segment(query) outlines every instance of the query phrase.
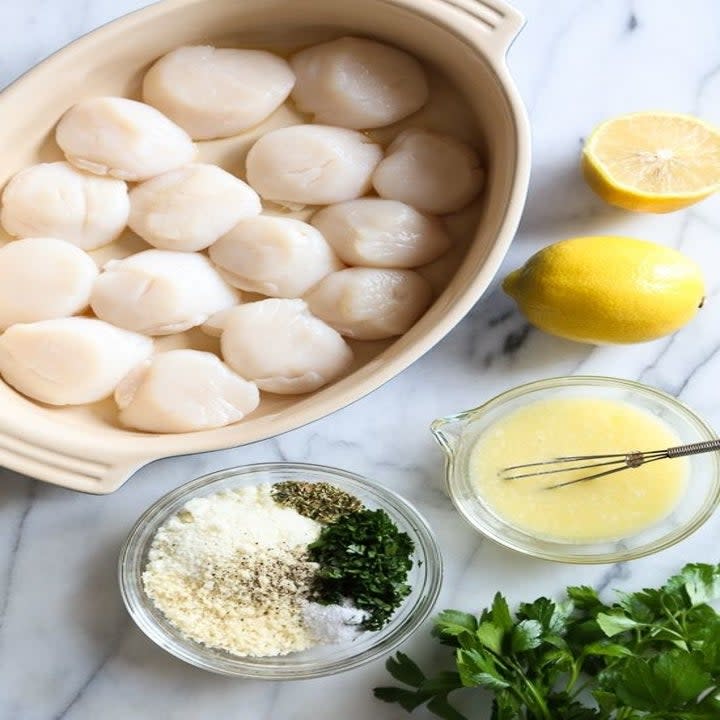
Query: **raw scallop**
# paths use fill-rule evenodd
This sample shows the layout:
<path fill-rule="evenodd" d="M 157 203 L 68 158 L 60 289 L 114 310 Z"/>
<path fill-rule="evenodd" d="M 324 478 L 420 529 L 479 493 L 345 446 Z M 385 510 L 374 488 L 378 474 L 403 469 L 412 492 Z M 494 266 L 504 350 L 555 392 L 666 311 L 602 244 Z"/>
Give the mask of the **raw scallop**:
<path fill-rule="evenodd" d="M 437 214 L 445 214 L 460 210 L 475 198 L 483 187 L 484 173 L 478 155 L 472 147 L 452 137 L 417 129 L 402 132 L 389 147 L 385 158 L 378 166 L 372 179 L 376 191 L 381 197 L 404 202 L 422 211 Z"/>
<path fill-rule="evenodd" d="M 185 167 L 170 171 L 138 185 L 130 193 L 131 206 L 129 223 L 132 230 L 153 246 L 162 249 L 182 251 L 195 251 L 205 249 L 226 233 L 241 219 L 257 215 L 261 212 L 261 204 L 257 193 L 241 180 L 217 166 L 208 164 L 192 164 Z"/>
<path fill-rule="evenodd" d="M 332 274 L 323 279 L 305 298 L 312 313 L 326 322 L 343 335 L 360 340 L 377 340 L 403 334 L 412 326 L 428 307 L 432 298 L 432 291 L 428 283 L 414 271 L 366 268 L 350 268 Z"/>
<path fill-rule="evenodd" d="M 95 97 L 77 103 L 64 114 L 56 128 L 56 140 L 69 162 L 78 168 L 100 175 L 108 175 L 128 181 L 142 181 L 192 162 L 196 154 L 196 148 L 187 133 L 153 107 L 143 103 L 120 97 Z"/>
<path fill-rule="evenodd" d="M 335 379 L 348 368 L 352 360 L 352 351 L 339 334 L 308 311 L 307 304 L 302 300 L 270 299 L 238 306 L 227 314 L 221 338 L 222 355 L 226 363 L 243 377 L 253 380 L 261 390 L 281 394 L 295 394 L 313 391 Z"/>
<path fill-rule="evenodd" d="M 6 382 L 20 392 L 36 400 L 54 405 L 75 405 L 95 402 L 110 396 L 118 384 L 129 371 L 152 355 L 153 343 L 150 338 L 120 329 L 94 318 L 73 317 L 47 320 L 28 324 L 15 324 L 0 337 L 0 373 Z"/>
<path fill-rule="evenodd" d="M 151 335 L 165 335 L 181 332 L 201 324 L 213 314 L 238 302 L 238 296 L 222 279 L 206 258 L 199 254 L 157 250 L 147 250 L 121 260 L 109 261 L 96 281 L 91 297 L 91 307 L 99 318 L 119 327 Z"/>
<path fill-rule="evenodd" d="M 419 62 L 410 55 L 396 48 L 371 40 L 352 37 L 345 37 L 305 49 L 292 56 L 290 62 L 297 78 L 292 97 L 300 111 L 313 114 L 315 121 L 355 129 L 371 129 L 391 124 L 404 118 L 420 109 L 428 100 L 428 87 L 424 72 Z"/>
<path fill-rule="evenodd" d="M 325 276 L 344 267 L 320 232 L 309 224 L 296 219 L 262 215 L 241 221 L 227 234 L 212 246 L 209 252 L 211 260 L 219 267 L 224 278 L 235 287 L 273 297 L 292 298 L 300 297 Z"/>
<path fill-rule="evenodd" d="M 124 230 L 128 220 L 129 206 L 127 186 L 122 180 L 94 175 L 79 171 L 66 162 L 36 164 L 17 173 L 5 187 L 2 198 L 1 225 L 11 235 L 21 237 L 52 237 L 68 241 L 85 250 L 93 250 L 114 241 Z"/>
<path fill-rule="evenodd" d="M 239 421 L 259 405 L 258 387 L 231 371 L 221 360 L 211 353 L 188 349 L 179 349 L 158 354 L 137 367 L 126 376 L 115 391 L 115 399 L 120 410 L 119 419 L 123 425 L 147 432 L 164 433 L 188 432 L 221 427 Z"/>
<path fill-rule="evenodd" d="M 382 149 L 361 133 L 348 129 L 317 125 L 296 125 L 271 131 L 260 138 L 251 148 L 246 161 L 248 183 L 264 198 L 280 203 L 317 204 L 330 204 L 356 198 L 369 191 L 371 175 L 382 158 Z"/>
<path fill-rule="evenodd" d="M 450 239 L 440 220 L 423 214 L 403 202 L 374 198 L 363 198 L 326 207 L 313 216 L 311 222 L 322 234 L 345 263 L 370 267 L 411 268 L 434 261 L 450 247 Z"/>
<path fill-rule="evenodd" d="M 52 238 L 30 238 L 12 242 L 0 248 L 0 331 L 18 323 L 31 323 L 37 321 L 70 316 L 80 312 L 88 306 L 91 291 L 98 272 L 97 266 L 90 256 L 78 247 L 63 240 Z"/>
<path fill-rule="evenodd" d="M 235 309 L 236 306 L 234 306 L 220 311 L 210 316 L 200 327 L 202 332 L 209 336 L 218 338 L 221 337 L 223 330 L 228 319 Z M 238 304 L 242 303 L 242 298 L 241 298 Z"/>
<path fill-rule="evenodd" d="M 226 137 L 237 134 L 263 121 L 285 101 L 293 87 L 295 80 L 293 71 L 285 60 L 267 51 L 248 49 L 215 48 L 211 46 L 185 46 L 174 50 L 158 60 L 145 75 L 143 86 L 143 100 L 161 111 L 198 140 Z"/>

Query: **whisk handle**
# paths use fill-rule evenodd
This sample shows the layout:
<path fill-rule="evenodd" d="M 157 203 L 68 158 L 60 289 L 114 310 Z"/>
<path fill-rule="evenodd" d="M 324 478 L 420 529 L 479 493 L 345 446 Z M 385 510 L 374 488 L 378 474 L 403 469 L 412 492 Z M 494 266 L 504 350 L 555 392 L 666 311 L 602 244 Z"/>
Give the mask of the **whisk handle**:
<path fill-rule="evenodd" d="M 668 449 L 667 454 L 667 458 L 675 458 L 715 451 L 720 451 L 720 437 L 713 440 L 684 445 Z"/>

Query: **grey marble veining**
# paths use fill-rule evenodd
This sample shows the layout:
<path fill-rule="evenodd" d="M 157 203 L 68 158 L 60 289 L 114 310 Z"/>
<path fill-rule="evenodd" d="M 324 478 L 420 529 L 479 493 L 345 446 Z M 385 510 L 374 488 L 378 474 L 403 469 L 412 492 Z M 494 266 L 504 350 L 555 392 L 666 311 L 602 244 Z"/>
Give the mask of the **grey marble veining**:
<path fill-rule="evenodd" d="M 486 543 L 462 524 L 441 489 L 442 460 L 426 429 L 432 418 L 478 404 L 502 390 L 522 382 L 567 373 L 607 374 L 642 380 L 675 394 L 720 427 L 720 198 L 668 216 L 634 216 L 603 206 L 580 181 L 576 160 L 582 140 L 596 123 L 616 113 L 656 107 L 696 113 L 720 123 L 720 3 L 708 0 L 516 0 L 529 22 L 510 51 L 511 69 L 531 113 L 534 145 L 533 172 L 526 214 L 503 270 L 509 270 L 545 244 L 577 234 L 629 234 L 678 247 L 708 268 L 708 302 L 692 324 L 673 337 L 638 346 L 593 348 L 559 340 L 530 329 L 496 285 L 452 334 L 406 372 L 371 395 L 331 417 L 294 432 L 247 448 L 154 462 L 111 497 L 83 496 L 0 470 L 0 720 L 188 720 L 206 716 L 256 720 L 400 720 L 403 712 L 373 700 L 370 688 L 387 679 L 381 662 L 340 676 L 301 683 L 265 683 L 236 681 L 199 672 L 162 653 L 131 624 L 122 606 L 115 579 L 116 551 L 132 523 L 147 505 L 174 486 L 199 474 L 235 464 L 286 459 L 337 465 L 379 479 L 419 505 L 436 532 L 447 563 L 440 607 L 480 608 L 499 588 L 515 599 L 555 593 L 567 584 L 584 582 L 603 587 L 632 587 L 659 582 L 687 560 L 716 561 L 720 516 L 673 550 L 620 567 L 576 567 L 532 561 Z M 70 40 L 119 15 L 148 4 L 142 0 L 0 0 L 0 87 Z M 404 648 L 427 661 L 436 649 L 422 630 Z"/>

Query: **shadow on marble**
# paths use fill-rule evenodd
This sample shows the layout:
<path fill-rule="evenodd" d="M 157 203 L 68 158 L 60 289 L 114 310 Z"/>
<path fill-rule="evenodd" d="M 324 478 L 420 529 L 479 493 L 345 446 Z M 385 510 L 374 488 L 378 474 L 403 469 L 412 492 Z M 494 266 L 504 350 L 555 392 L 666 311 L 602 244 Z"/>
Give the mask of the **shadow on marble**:
<path fill-rule="evenodd" d="M 0 509 L 21 499 L 26 499 L 31 487 L 39 481 L 31 477 L 0 466 Z"/>
<path fill-rule="evenodd" d="M 580 171 L 579 162 L 537 166 L 532 169 L 530 188 L 524 213 L 514 242 L 520 245 L 535 245 L 537 235 L 551 235 L 555 233 L 565 233 L 570 225 L 581 224 L 579 235 L 602 234 L 604 226 L 626 216 L 626 212 L 608 205 L 598 198 L 585 182 Z"/>
<path fill-rule="evenodd" d="M 34 482 L 35 478 L 32 477 L 5 467 L 0 466 L 0 490 L 3 487 L 6 480 L 13 481 L 26 481 Z"/>
<path fill-rule="evenodd" d="M 512 370 L 514 378 L 518 372 L 544 378 L 543 368 L 563 366 L 572 368 L 582 363 L 593 352 L 593 346 L 581 344 L 553 336 L 538 330 L 531 326 L 518 311 L 513 302 L 498 289 L 485 298 L 448 337 L 448 342 L 465 341 L 467 352 L 458 355 L 475 371 L 489 371 Z"/>

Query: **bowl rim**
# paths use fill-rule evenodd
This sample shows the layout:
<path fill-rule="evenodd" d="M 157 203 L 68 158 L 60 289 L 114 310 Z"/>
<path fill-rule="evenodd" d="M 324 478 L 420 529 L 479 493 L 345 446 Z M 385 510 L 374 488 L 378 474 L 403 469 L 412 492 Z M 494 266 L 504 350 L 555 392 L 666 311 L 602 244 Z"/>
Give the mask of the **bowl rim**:
<path fill-rule="evenodd" d="M 445 475 L 446 488 L 453 504 L 465 522 L 477 532 L 497 545 L 536 559 L 562 563 L 583 565 L 619 563 L 646 557 L 672 547 L 697 531 L 712 515 L 720 503 L 720 453 L 712 453 L 713 473 L 711 489 L 700 508 L 689 521 L 673 531 L 636 548 L 590 555 L 572 552 L 573 544 L 555 543 L 556 550 L 547 550 L 531 547 L 527 544 L 514 541 L 505 536 L 501 530 L 497 531 L 476 520 L 470 513 L 466 503 L 459 497 L 452 449 L 439 436 L 439 430 L 445 424 L 462 422 L 480 416 L 513 400 L 536 391 L 577 386 L 622 388 L 660 400 L 663 404 L 677 410 L 708 440 L 717 438 L 717 434 L 711 426 L 684 402 L 664 391 L 638 381 L 602 375 L 570 375 L 554 377 L 527 382 L 499 393 L 477 407 L 435 420 L 431 425 L 431 430 L 446 452 Z"/>
<path fill-rule="evenodd" d="M 117 562 L 118 582 L 122 599 L 128 613 L 139 629 L 159 647 L 182 661 L 204 670 L 231 677 L 264 680 L 301 680 L 337 674 L 359 667 L 388 654 L 415 632 L 430 615 L 439 597 L 443 576 L 443 558 L 433 530 L 420 512 L 399 494 L 361 475 L 339 468 L 310 463 L 270 462 L 230 467 L 199 476 L 168 492 L 151 504 L 134 523 L 122 545 Z M 153 604 L 135 579 L 141 576 L 140 564 L 159 527 L 169 516 L 169 510 L 176 502 L 190 500 L 200 492 L 234 477 L 241 478 L 256 474 L 288 470 L 314 474 L 332 483 L 334 478 L 345 490 L 355 488 L 371 494 L 379 506 L 391 516 L 400 516 L 414 531 L 416 562 L 423 572 L 414 606 L 399 626 L 361 652 L 340 659 L 309 662 L 299 669 L 288 664 L 267 667 L 251 662 L 244 662 L 241 657 L 228 659 L 219 655 L 214 660 L 204 659 L 193 649 L 193 642 L 183 637 L 181 633 L 168 631 L 158 625 L 147 610 Z M 208 652 L 211 656 L 215 651 L 211 647 Z M 269 478 L 258 482 L 272 482 Z"/>

